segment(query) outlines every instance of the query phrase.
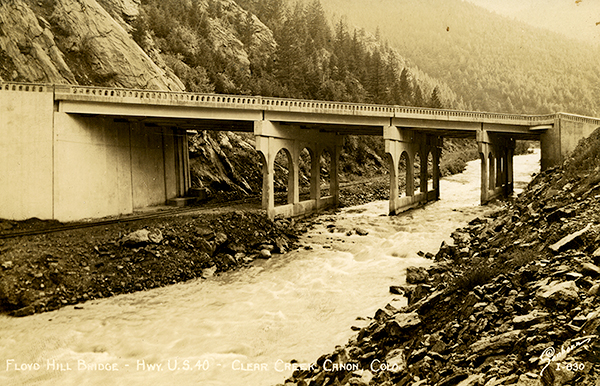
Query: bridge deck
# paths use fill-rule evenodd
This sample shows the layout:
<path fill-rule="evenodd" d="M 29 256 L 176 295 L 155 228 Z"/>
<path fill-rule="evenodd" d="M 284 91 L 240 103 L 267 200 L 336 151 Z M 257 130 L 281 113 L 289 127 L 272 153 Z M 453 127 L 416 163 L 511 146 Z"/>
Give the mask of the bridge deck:
<path fill-rule="evenodd" d="M 434 131 L 446 136 L 471 136 L 485 124 L 487 130 L 501 132 L 525 138 L 537 138 L 540 131 L 551 127 L 555 120 L 555 114 L 545 115 L 530 115 L 478 112 L 414 107 L 321 101 L 252 96 L 137 90 L 75 86 L 55 86 L 55 100 L 59 102 L 60 111 L 71 114 L 108 115 L 124 118 L 142 118 L 149 123 L 164 124 L 172 123 L 182 127 L 250 131 L 249 125 L 238 123 L 260 120 L 300 124 L 307 127 L 345 134 L 364 134 L 381 135 L 381 127 L 390 125 L 416 129 Z"/>

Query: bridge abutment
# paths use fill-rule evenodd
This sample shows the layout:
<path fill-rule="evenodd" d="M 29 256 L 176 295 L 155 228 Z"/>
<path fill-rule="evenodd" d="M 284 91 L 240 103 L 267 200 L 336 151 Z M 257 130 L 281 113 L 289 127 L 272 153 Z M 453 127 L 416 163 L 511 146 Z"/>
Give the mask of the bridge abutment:
<path fill-rule="evenodd" d="M 587 137 L 600 127 L 600 120 L 595 118 L 586 117 L 564 113 L 557 113 L 554 118 L 554 123 L 541 133 L 540 137 L 541 141 L 541 169 L 545 170 L 552 167 L 559 166 L 573 151 L 581 139 Z"/>
<path fill-rule="evenodd" d="M 439 165 L 442 140 L 439 136 L 417 132 L 413 130 L 399 128 L 395 126 L 386 126 L 384 130 L 385 150 L 388 155 L 390 175 L 390 188 L 389 213 L 393 215 L 409 209 L 426 202 L 439 199 L 439 184 L 440 174 Z M 405 195 L 400 194 L 399 182 L 400 164 L 402 159 L 405 163 Z M 417 156 L 419 161 L 419 186 L 415 187 L 415 172 Z M 429 180 L 430 176 L 433 182 L 431 191 L 429 189 Z M 418 193 L 414 191 L 418 187 Z M 430 156 L 432 161 L 429 165 Z M 430 166 L 432 170 L 429 172 Z"/>
<path fill-rule="evenodd" d="M 267 211 L 267 216 L 272 219 L 278 216 L 286 217 L 303 215 L 339 205 L 339 160 L 343 143 L 344 137 L 333 133 L 325 133 L 315 129 L 307 129 L 294 125 L 289 125 L 271 121 L 262 120 L 254 122 L 254 131 L 256 142 L 256 147 L 262 158 L 263 183 L 262 202 L 263 209 Z M 288 159 L 287 203 L 277 206 L 275 200 L 274 180 L 275 176 L 275 158 L 280 151 L 284 152 Z M 308 200 L 300 201 L 299 173 L 300 169 L 300 155 L 305 148 L 309 151 L 311 161 L 310 195 Z M 321 176 L 320 159 L 326 151 L 330 154 L 329 186 L 329 194 L 323 198 L 321 194 Z"/>

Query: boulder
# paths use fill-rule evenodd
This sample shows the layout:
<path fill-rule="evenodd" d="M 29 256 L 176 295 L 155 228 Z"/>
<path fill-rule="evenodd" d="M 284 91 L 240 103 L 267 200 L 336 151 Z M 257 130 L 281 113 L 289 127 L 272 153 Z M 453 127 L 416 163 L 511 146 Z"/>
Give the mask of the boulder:
<path fill-rule="evenodd" d="M 542 312 L 535 310 L 525 315 L 515 316 L 512 321 L 515 328 L 526 328 L 536 324 L 538 324 L 545 320 L 549 315 L 549 313 Z"/>
<path fill-rule="evenodd" d="M 286 239 L 282 237 L 277 237 L 275 240 L 275 249 L 274 249 L 277 253 L 281 253 L 281 254 L 285 253 L 288 249 L 289 248 L 288 243 Z"/>
<path fill-rule="evenodd" d="M 215 273 L 217 269 L 216 265 L 203 269 L 202 272 L 202 277 L 206 279 L 211 277 L 214 276 Z"/>
<path fill-rule="evenodd" d="M 388 366 L 388 371 L 395 373 L 401 372 L 407 368 L 407 363 L 405 355 L 403 349 L 396 349 L 389 352 L 386 356 L 385 360 Z"/>
<path fill-rule="evenodd" d="M 366 230 L 362 228 L 357 227 L 353 230 L 360 236 L 364 236 L 368 235 L 369 232 Z"/>
<path fill-rule="evenodd" d="M 214 245 L 215 243 L 216 248 L 218 248 L 223 245 L 228 241 L 228 236 L 224 233 L 220 232 L 215 235 Z"/>
<path fill-rule="evenodd" d="M 162 232 L 158 229 L 154 229 L 153 231 L 152 229 L 148 235 L 149 241 L 156 244 L 160 244 L 163 240 L 164 238 Z"/>
<path fill-rule="evenodd" d="M 124 236 L 121 240 L 121 244 L 123 245 L 132 247 L 137 246 L 148 244 L 150 240 L 149 236 L 150 232 L 148 229 L 141 229 Z"/>
<path fill-rule="evenodd" d="M 600 292 L 600 283 L 598 283 L 594 285 L 588 290 L 588 295 L 591 296 L 597 296 Z"/>
<path fill-rule="evenodd" d="M 560 240 L 554 244 L 549 247 L 553 252 L 557 253 L 569 249 L 574 243 L 577 240 L 583 235 L 589 231 L 591 227 L 591 224 L 588 224 L 585 228 L 581 230 L 564 237 Z"/>
<path fill-rule="evenodd" d="M 538 374 L 531 373 L 527 373 L 519 376 L 519 379 L 516 385 L 517 386 L 543 386 L 542 382 L 537 375 Z"/>
<path fill-rule="evenodd" d="M 568 281 L 564 282 L 554 282 L 540 287 L 536 295 L 537 300 L 542 304 L 549 308 L 564 309 L 575 304 L 579 303 L 580 299 L 578 293 L 578 288 L 574 281 Z"/>
<path fill-rule="evenodd" d="M 14 265 L 13 261 L 6 261 L 2 263 L 1 266 L 6 270 L 12 269 Z"/>
<path fill-rule="evenodd" d="M 428 271 L 424 268 L 420 267 L 411 266 L 406 268 L 406 282 L 409 284 L 413 284 L 426 283 L 429 277 Z"/>
<path fill-rule="evenodd" d="M 152 243 L 159 244 L 163 241 L 164 238 L 161 231 L 157 229 L 150 230 L 146 229 L 141 229 L 124 236 L 121 240 L 121 244 L 125 246 L 132 247 L 137 247 Z"/>
<path fill-rule="evenodd" d="M 596 266 L 595 264 L 589 263 L 582 263 L 581 268 L 581 272 L 586 275 L 594 277 L 600 276 L 600 267 Z"/>
<path fill-rule="evenodd" d="M 386 327 L 391 335 L 398 335 L 415 327 L 421 324 L 421 320 L 416 312 L 409 313 L 402 313 L 395 315 L 393 319 L 388 320 Z"/>
<path fill-rule="evenodd" d="M 481 355 L 493 355 L 502 353 L 512 348 L 517 340 L 522 330 L 513 330 L 497 336 L 485 337 L 472 344 L 469 348 L 472 352 Z"/>
<path fill-rule="evenodd" d="M 267 259 L 271 258 L 271 251 L 267 249 L 262 249 L 259 253 L 258 257 L 263 259 Z"/>

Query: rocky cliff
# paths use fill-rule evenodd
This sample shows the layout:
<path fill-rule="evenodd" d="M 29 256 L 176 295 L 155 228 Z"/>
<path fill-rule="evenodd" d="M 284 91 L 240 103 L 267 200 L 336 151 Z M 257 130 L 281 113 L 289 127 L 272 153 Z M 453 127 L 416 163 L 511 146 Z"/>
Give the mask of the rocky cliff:
<path fill-rule="evenodd" d="M 160 50 L 156 48 L 153 34 L 143 34 L 144 49 L 134 40 L 135 24 L 140 18 L 140 2 L 136 0 L 50 0 L 43 1 L 13 0 L 0 4 L 0 79 L 8 81 L 63 83 L 180 91 L 187 88 L 167 63 Z M 209 25 L 208 39 L 213 48 L 219 52 L 223 60 L 249 71 L 251 55 L 262 55 L 264 60 L 274 52 L 276 45 L 270 30 L 255 17 L 250 15 L 231 0 L 218 0 L 219 16 L 206 19 Z M 240 41 L 236 21 L 247 20 L 249 41 L 245 44 Z M 207 1 L 199 1 L 194 4 L 202 12 L 207 10 L 211 4 Z M 193 41 L 182 40 L 190 45 L 189 49 L 193 49 Z M 171 65 L 181 65 L 181 61 L 170 61 Z"/>
<path fill-rule="evenodd" d="M 117 22 L 103 7 L 94 0 L 63 0 L 40 2 L 29 2 L 22 0 L 14 0 L 0 5 L 0 77 L 5 80 L 13 81 L 59 83 L 74 83 L 90 85 L 105 85 L 135 88 L 148 88 L 164 90 L 183 90 L 183 85 L 170 71 L 159 68 L 137 45 L 122 25 Z M 120 7 L 121 13 L 132 12 L 127 2 L 115 3 L 113 11 Z"/>

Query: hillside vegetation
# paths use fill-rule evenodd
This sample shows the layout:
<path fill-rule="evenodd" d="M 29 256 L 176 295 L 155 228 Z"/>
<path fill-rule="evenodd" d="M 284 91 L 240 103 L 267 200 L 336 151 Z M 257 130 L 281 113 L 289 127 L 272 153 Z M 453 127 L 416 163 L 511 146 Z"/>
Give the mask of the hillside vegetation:
<path fill-rule="evenodd" d="M 414 1 L 408 0 L 323 0 L 323 5 L 329 12 L 347 16 L 349 22 L 373 32 L 379 30 L 382 37 L 392 46 L 400 50 L 406 58 L 432 76 L 444 81 L 463 99 L 469 109 L 485 111 L 496 111 L 520 113 L 548 113 L 560 111 L 596 116 L 600 113 L 600 70 L 597 64 L 600 57 L 598 47 L 581 42 L 498 15 L 465 1 L 449 0 L 442 2 L 431 0 Z"/>
<path fill-rule="evenodd" d="M 398 52 L 385 45 L 375 36 L 349 26 L 341 20 L 332 28 L 319 0 L 289 4 L 284 0 L 266 0 L 262 1 L 240 0 L 236 3 L 224 0 L 198 0 L 183 2 L 176 0 L 143 0 L 140 5 L 140 14 L 133 23 L 132 36 L 147 53 L 157 50 L 168 65 L 186 85 L 186 89 L 193 91 L 287 97 L 311 99 L 441 107 L 445 104 L 455 102 L 456 96 L 443 84 L 425 76 L 421 80 L 414 77 Z M 227 33 L 218 33 L 213 29 L 218 25 L 225 28 Z"/>

